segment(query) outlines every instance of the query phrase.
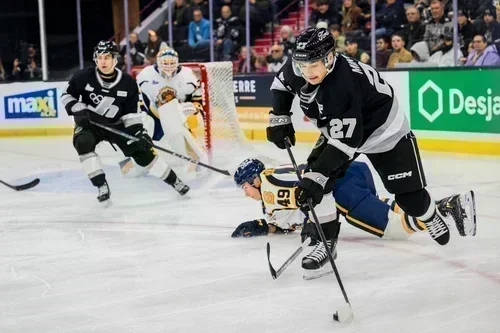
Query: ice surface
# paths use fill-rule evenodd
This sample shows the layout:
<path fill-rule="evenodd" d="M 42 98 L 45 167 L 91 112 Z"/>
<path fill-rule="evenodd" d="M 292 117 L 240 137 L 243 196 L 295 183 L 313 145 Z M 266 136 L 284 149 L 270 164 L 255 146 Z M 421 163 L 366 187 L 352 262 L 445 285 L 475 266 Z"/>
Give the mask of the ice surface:
<path fill-rule="evenodd" d="M 456 233 L 447 247 L 440 247 L 425 234 L 413 235 L 408 242 L 383 241 L 344 223 L 339 243 L 337 264 L 354 311 L 355 321 L 346 325 L 332 321 L 332 314 L 344 303 L 333 274 L 311 282 L 302 280 L 299 259 L 276 281 L 271 278 L 266 261 L 266 242 L 271 242 L 273 264 L 278 268 L 300 243 L 298 235 L 260 237 L 252 239 L 231 239 L 230 234 L 239 223 L 260 217 L 260 204 L 244 197 L 228 178 L 220 176 L 188 182 L 193 187 L 188 198 L 180 198 L 168 186 L 152 178 L 122 179 L 117 164 L 120 156 L 104 144 L 98 150 L 105 164 L 114 205 L 106 210 L 97 204 L 96 191 L 81 170 L 69 137 L 56 138 L 0 139 L 0 179 L 14 183 L 39 177 L 42 183 L 30 190 L 19 193 L 0 186 L 0 332 L 149 332 L 284 332 L 318 333 L 323 332 L 468 332 L 500 332 L 500 171 L 500 158 L 422 153 L 430 191 L 436 199 L 448 194 L 475 189 L 478 214 L 478 232 L 476 237 L 460 238 Z M 266 144 L 258 144 L 257 150 L 283 163 L 289 163 L 286 153 Z M 307 155 L 307 147 L 293 148 L 299 161 Z M 380 193 L 385 193 L 376 176 Z"/>

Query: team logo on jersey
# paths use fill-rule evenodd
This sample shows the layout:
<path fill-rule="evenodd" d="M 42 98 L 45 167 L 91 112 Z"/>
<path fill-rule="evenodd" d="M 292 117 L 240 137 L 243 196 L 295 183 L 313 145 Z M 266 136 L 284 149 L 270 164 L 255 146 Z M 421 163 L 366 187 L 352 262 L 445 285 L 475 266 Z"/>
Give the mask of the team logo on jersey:
<path fill-rule="evenodd" d="M 85 90 L 91 92 L 95 91 L 94 90 L 94 88 L 87 83 L 85 87 Z"/>
<path fill-rule="evenodd" d="M 160 90 L 157 97 L 157 102 L 158 106 L 164 105 L 165 104 L 169 102 L 175 98 L 177 94 L 175 89 L 172 88 L 167 86 L 161 89 Z"/>
<path fill-rule="evenodd" d="M 272 192 L 264 191 L 263 195 L 263 199 L 265 203 L 269 204 L 274 205 L 275 200 L 274 198 L 274 194 Z"/>
<path fill-rule="evenodd" d="M 152 83 L 152 85 L 157 85 L 160 83 L 157 81 L 153 80 Z"/>
<path fill-rule="evenodd" d="M 58 105 L 57 88 L 41 90 L 21 94 L 6 96 L 4 98 L 5 119 L 32 118 L 57 118 L 58 114 L 57 109 Z"/>

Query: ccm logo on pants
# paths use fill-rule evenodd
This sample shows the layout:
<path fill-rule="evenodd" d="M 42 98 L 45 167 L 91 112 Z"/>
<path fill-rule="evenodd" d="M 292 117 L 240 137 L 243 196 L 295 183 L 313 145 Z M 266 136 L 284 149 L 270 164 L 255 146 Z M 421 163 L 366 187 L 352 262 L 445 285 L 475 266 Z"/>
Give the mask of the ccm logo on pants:
<path fill-rule="evenodd" d="M 408 171 L 410 172 L 405 172 L 392 175 L 390 175 L 388 176 L 388 180 L 395 180 L 404 178 L 413 176 L 412 175 L 412 171 Z"/>

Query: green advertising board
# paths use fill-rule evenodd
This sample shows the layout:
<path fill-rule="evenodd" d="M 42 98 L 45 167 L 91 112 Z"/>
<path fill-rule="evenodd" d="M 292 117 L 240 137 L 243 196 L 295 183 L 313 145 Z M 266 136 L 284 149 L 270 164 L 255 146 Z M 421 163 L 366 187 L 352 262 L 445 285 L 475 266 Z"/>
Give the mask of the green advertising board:
<path fill-rule="evenodd" d="M 491 69 L 483 70 L 454 70 L 432 71 L 414 71 L 409 73 L 411 128 L 419 130 L 489 133 L 500 133 L 500 70 Z"/>

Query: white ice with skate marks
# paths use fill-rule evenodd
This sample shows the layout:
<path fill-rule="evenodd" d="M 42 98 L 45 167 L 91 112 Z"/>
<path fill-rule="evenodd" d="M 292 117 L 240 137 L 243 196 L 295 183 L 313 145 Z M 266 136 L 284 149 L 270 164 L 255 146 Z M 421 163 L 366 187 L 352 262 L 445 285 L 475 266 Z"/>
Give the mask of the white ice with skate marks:
<path fill-rule="evenodd" d="M 219 332 L 315 332 L 463 332 L 500 333 L 500 248 L 499 243 L 500 179 L 498 158 L 423 154 L 429 188 L 436 199 L 448 194 L 474 189 L 476 194 L 478 227 L 477 237 L 460 238 L 456 232 L 447 247 L 440 247 L 425 234 L 414 235 L 409 242 L 383 241 L 344 223 L 339 243 L 337 265 L 353 307 L 355 319 L 350 325 L 332 321 L 332 313 L 344 303 L 333 275 L 311 281 L 303 281 L 299 259 L 276 281 L 272 280 L 266 262 L 265 243 L 271 241 L 273 265 L 278 266 L 299 246 L 299 235 L 259 237 L 254 239 L 230 239 L 231 232 L 240 223 L 260 216 L 260 205 L 246 198 L 223 177 L 188 182 L 193 189 L 186 198 L 181 198 L 167 186 L 150 177 L 142 179 L 121 179 L 117 165 L 118 158 L 108 145 L 98 149 L 106 166 L 114 205 L 107 209 L 100 208 L 95 198 L 96 193 L 83 174 L 69 137 L 54 139 L 0 139 L 0 179 L 13 182 L 38 176 L 42 182 L 30 191 L 16 192 L 0 186 L 0 332 Z M 261 143 L 257 148 L 288 164 L 286 152 Z M 307 155 L 307 149 L 302 146 L 294 149 L 299 161 Z M 377 178 L 380 192 L 385 193 Z"/>

